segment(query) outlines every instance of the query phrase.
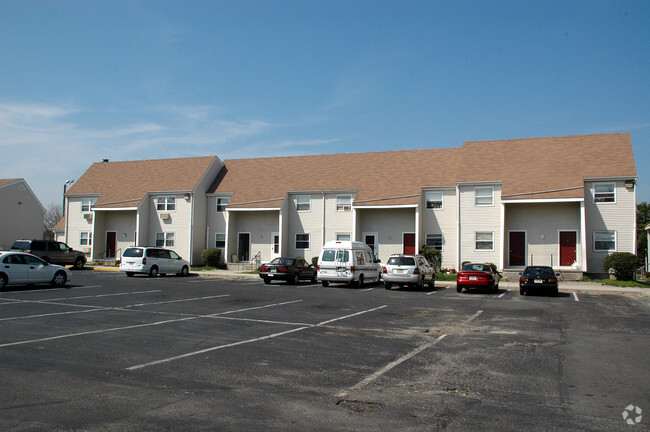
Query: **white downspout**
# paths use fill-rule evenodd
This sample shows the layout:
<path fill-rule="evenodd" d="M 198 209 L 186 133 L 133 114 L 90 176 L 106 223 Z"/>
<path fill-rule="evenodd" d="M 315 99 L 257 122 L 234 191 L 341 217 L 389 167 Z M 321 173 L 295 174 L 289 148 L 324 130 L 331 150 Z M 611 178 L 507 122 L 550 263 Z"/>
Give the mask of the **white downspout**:
<path fill-rule="evenodd" d="M 456 264 L 456 269 L 460 271 L 461 255 L 461 209 L 460 188 L 458 184 L 456 186 L 457 212 L 457 243 L 456 247 L 457 251 Z"/>
<path fill-rule="evenodd" d="M 581 232 L 581 238 L 582 268 L 583 272 L 587 272 L 587 252 L 586 219 L 585 203 L 584 200 L 580 202 L 580 210 Z"/>
<path fill-rule="evenodd" d="M 326 193 L 322 192 L 322 219 L 321 238 L 322 242 L 321 246 L 325 245 L 326 227 L 326 201 L 325 194 Z"/>

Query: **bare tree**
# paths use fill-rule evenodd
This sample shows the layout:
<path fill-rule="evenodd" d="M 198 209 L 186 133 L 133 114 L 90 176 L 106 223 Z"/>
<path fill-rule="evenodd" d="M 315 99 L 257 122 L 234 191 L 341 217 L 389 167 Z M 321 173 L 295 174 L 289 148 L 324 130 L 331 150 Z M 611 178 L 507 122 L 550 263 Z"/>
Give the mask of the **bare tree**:
<path fill-rule="evenodd" d="M 52 240 L 55 236 L 54 229 L 55 225 L 60 221 L 63 216 L 62 208 L 61 204 L 51 203 L 46 209 L 44 215 L 44 234 L 43 232 L 44 239 Z"/>

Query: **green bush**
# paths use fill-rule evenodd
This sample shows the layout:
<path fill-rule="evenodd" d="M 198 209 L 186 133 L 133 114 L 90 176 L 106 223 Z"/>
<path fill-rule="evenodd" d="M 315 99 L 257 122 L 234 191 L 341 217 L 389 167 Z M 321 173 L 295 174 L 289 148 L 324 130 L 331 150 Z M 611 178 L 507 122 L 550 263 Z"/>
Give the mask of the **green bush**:
<path fill-rule="evenodd" d="M 218 267 L 220 263 L 221 259 L 221 249 L 215 248 L 209 248 L 202 251 L 201 256 L 202 262 L 203 260 L 204 265 L 212 267 Z"/>
<path fill-rule="evenodd" d="M 317 267 L 318 259 L 320 257 L 316 256 L 311 258 L 311 262 L 314 267 Z"/>
<path fill-rule="evenodd" d="M 613 271 L 617 280 L 633 280 L 634 276 L 635 270 L 642 265 L 641 260 L 634 254 L 627 252 L 616 252 L 611 254 L 603 260 L 603 267 L 607 270 Z"/>
<path fill-rule="evenodd" d="M 436 270 L 440 269 L 441 265 L 441 261 L 442 259 L 440 250 L 430 247 L 425 244 L 423 244 L 420 249 L 419 253 L 423 255 L 431 265 L 433 265 Z"/>

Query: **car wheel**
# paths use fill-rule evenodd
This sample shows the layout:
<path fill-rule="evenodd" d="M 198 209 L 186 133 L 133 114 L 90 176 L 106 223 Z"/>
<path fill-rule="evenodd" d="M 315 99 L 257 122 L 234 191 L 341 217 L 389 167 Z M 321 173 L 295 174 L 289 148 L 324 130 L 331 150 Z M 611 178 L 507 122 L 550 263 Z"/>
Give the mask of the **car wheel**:
<path fill-rule="evenodd" d="M 462 286 L 458 285 L 457 286 L 457 292 L 460 293 L 462 292 L 463 288 Z"/>
<path fill-rule="evenodd" d="M 150 269 L 149 273 L 149 277 L 156 277 L 158 274 L 158 268 L 156 266 L 152 266 Z"/>
<path fill-rule="evenodd" d="M 59 272 L 56 272 L 53 278 L 51 284 L 57 287 L 62 287 L 66 285 L 67 279 L 66 273 L 62 271 L 57 271 Z"/>
<path fill-rule="evenodd" d="M 424 290 L 424 284 L 425 286 L 424 280 L 424 276 L 421 277 L 417 286 L 417 289 L 421 291 Z"/>
<path fill-rule="evenodd" d="M 311 279 L 311 283 L 317 283 L 317 273 L 315 272 L 312 277 Z"/>
<path fill-rule="evenodd" d="M 329 281 L 321 281 L 323 287 L 328 287 L 329 285 Z"/>
<path fill-rule="evenodd" d="M 296 285 L 299 283 L 299 276 L 296 272 L 292 277 L 291 281 L 290 282 L 291 284 Z"/>
<path fill-rule="evenodd" d="M 558 297 L 559 295 L 559 290 L 556 288 L 553 293 L 554 298 L 555 297 Z"/>
<path fill-rule="evenodd" d="M 526 295 L 526 291 L 525 290 L 520 288 L 520 292 L 519 290 L 521 296 L 525 296 Z"/>
<path fill-rule="evenodd" d="M 392 288 L 392 284 L 387 282 L 384 283 L 384 288 L 388 290 L 390 290 Z"/>
<path fill-rule="evenodd" d="M 0 275 L 0 290 L 2 290 L 6 287 L 7 283 L 7 277 L 4 275 Z"/>
<path fill-rule="evenodd" d="M 189 268 L 187 266 L 183 266 L 179 275 L 183 277 L 187 277 L 189 274 Z"/>
<path fill-rule="evenodd" d="M 357 284 L 358 287 L 360 288 L 364 287 L 364 275 L 362 274 L 360 274 L 359 277 Z"/>
<path fill-rule="evenodd" d="M 132 277 L 134 276 L 134 272 L 126 272 L 126 276 L 128 277 Z"/>
<path fill-rule="evenodd" d="M 434 287 L 435 289 L 435 273 L 434 275 L 433 273 L 432 278 L 429 283 L 429 288 L 433 289 Z"/>
<path fill-rule="evenodd" d="M 271 283 L 271 279 L 267 277 L 268 278 L 263 278 L 263 280 L 265 284 L 269 284 Z"/>
<path fill-rule="evenodd" d="M 85 262 L 83 259 L 84 258 L 77 258 L 74 263 L 74 267 L 76 270 L 80 270 L 83 269 Z"/>

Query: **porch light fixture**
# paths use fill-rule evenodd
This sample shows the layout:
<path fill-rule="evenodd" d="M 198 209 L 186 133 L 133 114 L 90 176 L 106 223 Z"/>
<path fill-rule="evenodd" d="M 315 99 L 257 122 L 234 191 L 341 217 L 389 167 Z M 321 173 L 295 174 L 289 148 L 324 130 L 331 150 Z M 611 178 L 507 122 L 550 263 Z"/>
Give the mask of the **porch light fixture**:
<path fill-rule="evenodd" d="M 188 193 L 184 194 L 184 199 L 187 201 L 191 200 L 190 199 L 190 195 L 191 194 Z"/>
<path fill-rule="evenodd" d="M 628 189 L 633 189 L 635 185 L 635 181 L 634 179 L 630 179 L 625 181 L 625 187 Z"/>

